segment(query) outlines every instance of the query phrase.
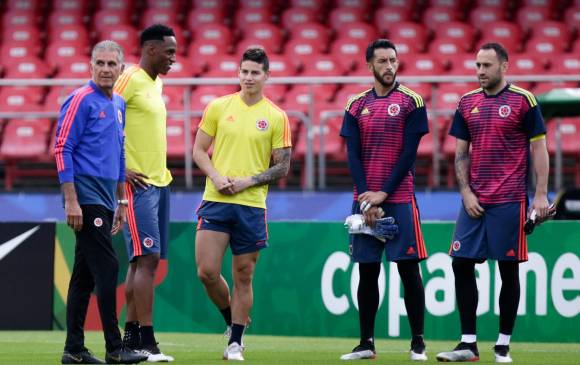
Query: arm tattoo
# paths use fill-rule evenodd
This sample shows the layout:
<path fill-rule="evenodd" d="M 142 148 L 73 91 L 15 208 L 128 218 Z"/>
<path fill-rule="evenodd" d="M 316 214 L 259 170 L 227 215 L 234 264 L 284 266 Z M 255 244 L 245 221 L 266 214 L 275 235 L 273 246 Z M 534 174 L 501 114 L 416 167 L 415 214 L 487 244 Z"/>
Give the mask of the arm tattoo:
<path fill-rule="evenodd" d="M 470 158 L 468 152 L 457 152 L 455 158 L 455 164 L 456 176 L 460 192 L 465 189 L 469 187 L 469 178 L 470 162 Z"/>
<path fill-rule="evenodd" d="M 285 148 L 280 148 L 272 150 L 272 166 L 265 171 L 259 174 L 252 177 L 252 182 L 256 185 L 261 185 L 268 184 L 277 180 L 287 175 L 290 166 L 291 152 L 291 147 Z"/>

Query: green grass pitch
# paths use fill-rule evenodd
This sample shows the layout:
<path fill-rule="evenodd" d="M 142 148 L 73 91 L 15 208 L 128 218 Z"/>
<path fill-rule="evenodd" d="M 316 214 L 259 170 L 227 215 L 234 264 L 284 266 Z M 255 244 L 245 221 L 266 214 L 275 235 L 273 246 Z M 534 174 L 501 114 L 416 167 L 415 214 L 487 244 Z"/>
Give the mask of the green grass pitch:
<path fill-rule="evenodd" d="M 340 355 L 352 349 L 358 340 L 341 338 L 285 337 L 246 335 L 245 339 L 246 345 L 245 360 L 252 364 L 339 364 L 344 362 L 339 360 Z M 37 365 L 59 364 L 65 336 L 65 332 L 36 332 L 0 331 L 0 364 Z M 221 358 L 226 341 L 221 334 L 204 334 L 158 333 L 157 338 L 163 351 L 175 357 L 175 364 L 225 364 Z M 580 344 L 544 343 L 522 343 L 514 342 L 511 346 L 514 364 L 552 364 L 556 365 L 579 364 L 580 352 Z M 410 364 L 407 353 L 409 340 L 377 340 L 377 359 L 371 364 Z M 100 332 L 87 332 L 86 344 L 100 359 L 104 358 L 104 341 Z M 437 352 L 446 351 L 455 346 L 456 342 L 431 341 L 427 340 L 427 353 L 429 357 L 428 363 L 437 363 L 435 356 Z M 493 364 L 492 342 L 480 342 L 479 346 L 480 354 L 480 364 Z"/>

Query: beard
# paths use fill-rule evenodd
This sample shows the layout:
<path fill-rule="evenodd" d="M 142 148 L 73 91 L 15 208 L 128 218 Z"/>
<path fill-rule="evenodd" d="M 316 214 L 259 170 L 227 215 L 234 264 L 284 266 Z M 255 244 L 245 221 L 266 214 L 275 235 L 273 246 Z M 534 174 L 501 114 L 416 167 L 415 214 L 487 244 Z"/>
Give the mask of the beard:
<path fill-rule="evenodd" d="M 487 85 L 485 86 L 483 85 L 481 80 L 478 82 L 480 82 L 480 86 L 485 90 L 492 90 L 496 88 L 501 82 L 501 77 L 488 77 L 487 81 L 486 79 Z"/>
<path fill-rule="evenodd" d="M 392 82 L 389 83 L 385 81 L 383 76 L 380 74 L 373 68 L 373 74 L 376 81 L 380 83 L 383 87 L 388 88 L 389 88 L 395 83 L 396 77 L 396 73 L 393 73 L 392 76 Z"/>

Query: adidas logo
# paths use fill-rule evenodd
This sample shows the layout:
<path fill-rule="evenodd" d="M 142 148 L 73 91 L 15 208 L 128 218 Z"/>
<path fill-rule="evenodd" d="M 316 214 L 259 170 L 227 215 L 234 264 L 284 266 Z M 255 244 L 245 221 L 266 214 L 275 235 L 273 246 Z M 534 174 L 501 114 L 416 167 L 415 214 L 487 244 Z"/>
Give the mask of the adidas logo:
<path fill-rule="evenodd" d="M 362 110 L 361 115 L 365 115 L 370 114 L 370 110 L 369 112 L 368 107 L 367 109 L 366 107 Z"/>
<path fill-rule="evenodd" d="M 415 249 L 411 246 L 410 246 L 407 251 L 406 254 L 408 255 L 412 255 L 416 253 Z"/>
<path fill-rule="evenodd" d="M 101 111 L 99 114 L 99 119 L 102 119 L 106 118 L 106 115 L 104 111 Z"/>
<path fill-rule="evenodd" d="M 478 106 L 474 107 L 471 111 L 471 114 L 479 113 L 479 111 L 477 107 Z"/>
<path fill-rule="evenodd" d="M 233 116 L 231 115 L 227 117 L 226 120 L 226 121 L 230 122 L 234 122 L 235 120 Z"/>
<path fill-rule="evenodd" d="M 512 249 L 510 249 L 506 254 L 506 256 L 511 257 L 515 257 L 515 251 Z"/>

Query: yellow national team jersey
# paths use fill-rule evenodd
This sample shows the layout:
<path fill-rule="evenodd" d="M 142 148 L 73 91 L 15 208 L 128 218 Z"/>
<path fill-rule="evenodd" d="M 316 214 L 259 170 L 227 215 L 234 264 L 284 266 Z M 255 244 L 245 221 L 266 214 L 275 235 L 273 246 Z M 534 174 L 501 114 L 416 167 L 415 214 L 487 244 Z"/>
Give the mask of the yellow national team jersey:
<path fill-rule="evenodd" d="M 291 139 L 289 122 L 286 113 L 266 98 L 251 106 L 244 103 L 239 94 L 235 93 L 214 100 L 207 106 L 200 124 L 200 129 L 210 136 L 214 137 L 212 160 L 213 165 L 221 175 L 229 177 L 244 177 L 253 176 L 263 172 L 269 168 L 272 150 L 291 146 Z M 227 203 L 231 203 L 262 208 L 267 208 L 265 203 L 269 185 L 254 186 L 232 196 L 224 195 L 217 191 L 211 179 L 207 178 L 203 200 Z"/>
<path fill-rule="evenodd" d="M 140 66 L 135 65 L 128 68 L 116 82 L 114 90 L 126 100 L 126 117 L 125 138 L 126 168 L 148 175 L 147 183 L 160 187 L 167 186 L 173 179 L 166 165 L 167 151 L 166 128 L 166 110 L 162 95 L 162 81 L 158 76 L 154 81 Z"/>

